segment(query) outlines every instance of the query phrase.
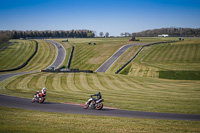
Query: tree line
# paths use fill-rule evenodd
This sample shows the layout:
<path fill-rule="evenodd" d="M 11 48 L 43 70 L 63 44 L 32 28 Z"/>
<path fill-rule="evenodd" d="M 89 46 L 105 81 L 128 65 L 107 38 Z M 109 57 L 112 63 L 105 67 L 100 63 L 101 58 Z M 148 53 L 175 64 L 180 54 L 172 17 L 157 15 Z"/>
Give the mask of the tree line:
<path fill-rule="evenodd" d="M 141 37 L 157 37 L 159 35 L 163 34 L 167 34 L 172 37 L 192 37 L 196 36 L 199 37 L 200 35 L 200 28 L 177 28 L 172 27 L 168 28 L 163 28 L 157 29 L 147 30 L 139 32 L 136 32 L 132 33 L 132 36 Z"/>
<path fill-rule="evenodd" d="M 12 38 L 12 36 L 9 32 L 1 31 L 0 34 L 0 44 L 7 42 Z"/>
<path fill-rule="evenodd" d="M 24 31 L 18 31 L 15 30 L 11 31 L 0 31 L 0 43 L 2 43 L 6 42 L 10 39 L 14 39 L 27 38 L 91 38 L 95 36 L 95 34 L 90 30 L 74 30 L 66 31 L 62 30 L 54 31 L 49 30 L 41 31 L 34 31 L 30 30 Z"/>

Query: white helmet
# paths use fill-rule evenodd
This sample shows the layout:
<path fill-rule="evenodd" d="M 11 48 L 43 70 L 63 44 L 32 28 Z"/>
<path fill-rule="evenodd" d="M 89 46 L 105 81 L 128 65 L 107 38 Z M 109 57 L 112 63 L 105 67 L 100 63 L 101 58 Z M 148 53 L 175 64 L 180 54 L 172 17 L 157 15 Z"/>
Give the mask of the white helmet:
<path fill-rule="evenodd" d="M 43 88 L 43 90 L 46 90 L 46 88 Z"/>

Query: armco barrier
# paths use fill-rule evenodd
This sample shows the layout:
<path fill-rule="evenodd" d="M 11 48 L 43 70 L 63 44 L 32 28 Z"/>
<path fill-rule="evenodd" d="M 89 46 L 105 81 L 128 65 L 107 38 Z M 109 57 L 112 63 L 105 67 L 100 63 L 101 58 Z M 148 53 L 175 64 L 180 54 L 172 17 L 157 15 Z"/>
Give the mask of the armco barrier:
<path fill-rule="evenodd" d="M 71 64 L 72 57 L 73 55 L 74 47 L 73 45 L 71 51 L 70 55 L 67 66 L 67 69 L 69 69 Z"/>
<path fill-rule="evenodd" d="M 135 59 L 138 54 L 142 51 L 144 47 L 147 47 L 152 45 L 159 44 L 167 43 L 178 42 L 176 41 L 169 41 L 165 42 L 158 42 L 149 44 L 142 46 L 142 48 L 135 54 L 133 58 L 132 58 L 125 64 L 114 73 L 117 74 L 124 68 L 133 60 Z"/>
<path fill-rule="evenodd" d="M 26 66 L 30 60 L 34 57 L 38 50 L 38 42 L 34 40 L 32 41 L 35 41 L 36 45 L 35 44 L 35 49 L 34 53 L 30 56 L 26 62 L 20 66 L 16 68 L 5 70 L 0 70 L 0 72 L 6 72 L 18 70 Z"/>

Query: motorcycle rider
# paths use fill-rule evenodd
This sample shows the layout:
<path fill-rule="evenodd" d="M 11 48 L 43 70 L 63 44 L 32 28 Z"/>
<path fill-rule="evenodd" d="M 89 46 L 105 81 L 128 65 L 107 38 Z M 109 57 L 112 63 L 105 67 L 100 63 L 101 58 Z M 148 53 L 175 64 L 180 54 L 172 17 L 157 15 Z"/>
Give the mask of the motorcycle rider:
<path fill-rule="evenodd" d="M 97 96 L 97 98 L 93 98 L 94 105 L 95 104 L 97 103 L 95 102 L 99 100 L 102 99 L 102 96 L 100 92 L 96 93 L 98 94 L 91 95 L 91 98 L 93 96 Z"/>
<path fill-rule="evenodd" d="M 35 92 L 37 93 L 37 97 L 45 97 L 46 95 L 46 88 L 43 88 L 42 90 Z M 40 94 L 40 92 L 41 92 L 41 93 Z"/>

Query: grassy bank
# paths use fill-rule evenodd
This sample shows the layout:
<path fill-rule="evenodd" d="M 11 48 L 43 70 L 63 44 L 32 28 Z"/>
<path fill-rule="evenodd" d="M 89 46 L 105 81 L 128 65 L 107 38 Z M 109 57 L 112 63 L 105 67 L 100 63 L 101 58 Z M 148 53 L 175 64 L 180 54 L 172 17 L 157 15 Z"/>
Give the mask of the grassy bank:
<path fill-rule="evenodd" d="M 7 48 L 1 51 L 0 52 L 0 70 L 6 70 L 18 67 L 21 65 L 34 53 L 35 49 L 35 42 L 26 40 L 16 40 L 16 42 L 12 45 L 11 45 Z"/>
<path fill-rule="evenodd" d="M 169 79 L 180 80 L 200 80 L 200 71 L 159 71 L 159 78 Z"/>
<path fill-rule="evenodd" d="M 200 47 L 200 39 L 190 38 L 186 38 L 185 41 L 175 42 L 177 43 L 161 44 L 152 46 L 144 48 L 143 50 L 134 61 L 131 62 L 130 65 L 125 68 L 124 71 L 129 71 L 125 73 L 130 76 L 149 77 L 153 77 L 158 78 L 159 76 L 159 71 L 199 71 L 200 69 L 200 51 L 199 53 Z M 183 78 L 181 79 L 185 79 L 187 78 Z M 126 56 L 128 55 L 123 55 Z M 176 78 L 179 79 L 181 78 Z"/>
<path fill-rule="evenodd" d="M 43 87 L 47 87 L 47 100 L 50 101 L 65 103 L 65 102 L 80 103 L 84 103 L 88 99 L 90 95 L 101 91 L 105 100 L 105 106 L 117 107 L 121 109 L 142 111 L 163 112 L 175 113 L 196 114 L 200 114 L 200 107 L 198 106 L 200 103 L 200 97 L 199 93 L 200 87 L 200 81 L 196 81 L 164 80 L 159 79 L 134 77 L 123 75 L 106 74 L 98 73 L 91 74 L 79 73 L 62 74 L 46 73 L 32 73 L 13 77 L 0 83 L 0 91 L 5 94 L 29 98 L 32 98 L 35 92 Z"/>
<path fill-rule="evenodd" d="M 0 51 L 2 54 L 2 56 L 0 56 L 1 60 L 1 64 L 0 67 L 4 67 L 2 69 L 14 67 L 18 66 L 21 62 L 22 65 L 26 60 L 26 59 L 30 57 L 34 51 L 35 46 L 34 41 L 24 40 L 12 40 L 19 43 L 17 43 L 12 45 L 2 51 Z M 48 42 L 40 40 L 37 40 L 38 44 L 38 50 L 36 54 L 25 67 L 19 70 L 13 72 L 35 71 L 39 71 L 46 68 L 51 64 L 52 64 L 56 57 L 57 53 L 57 51 L 54 45 Z M 6 72 L 2 72 L 0 74 L 6 74 L 4 73 Z M 11 72 L 7 72 L 5 73 L 13 73 Z"/>

